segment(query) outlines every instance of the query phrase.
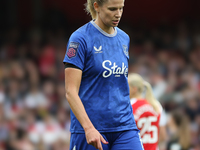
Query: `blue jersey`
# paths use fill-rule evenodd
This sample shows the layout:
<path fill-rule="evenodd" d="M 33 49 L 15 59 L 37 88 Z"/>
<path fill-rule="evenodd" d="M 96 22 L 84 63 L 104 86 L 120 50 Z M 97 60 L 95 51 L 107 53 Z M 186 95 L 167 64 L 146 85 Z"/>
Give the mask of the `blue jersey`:
<path fill-rule="evenodd" d="M 128 75 L 128 61 L 129 57 L 128 52 L 130 40 L 128 35 L 117 27 L 116 26 L 114 34 L 109 34 L 105 32 L 98 26 L 92 21 L 91 21 L 80 28 L 73 33 L 70 38 L 67 45 L 67 49 L 65 57 L 63 61 L 74 65 L 78 67 L 82 70 L 82 78 L 80 87 L 79 92 L 79 96 L 91 121 L 96 129 L 101 133 L 106 132 L 112 132 L 128 130 L 133 129 L 137 129 L 134 119 L 130 102 L 129 93 L 129 87 L 127 79 Z M 70 131 L 73 133 L 85 133 L 82 127 L 71 110 L 71 124 Z"/>

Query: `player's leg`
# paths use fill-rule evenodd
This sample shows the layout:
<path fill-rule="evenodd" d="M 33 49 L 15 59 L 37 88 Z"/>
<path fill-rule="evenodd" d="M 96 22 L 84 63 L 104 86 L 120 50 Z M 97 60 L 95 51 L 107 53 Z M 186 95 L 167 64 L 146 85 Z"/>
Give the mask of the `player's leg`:
<path fill-rule="evenodd" d="M 87 144 L 86 137 L 85 139 L 85 134 L 71 134 L 70 143 L 70 149 L 68 150 L 96 150 L 96 148 L 94 146 Z M 102 143 L 103 150 L 109 150 L 110 145 L 108 144 L 106 145 Z M 107 140 L 106 136 L 102 134 L 102 135 L 106 141 L 107 141 Z"/>
<path fill-rule="evenodd" d="M 120 132 L 114 135 L 118 137 L 117 138 L 114 142 L 112 146 L 111 150 L 144 150 L 143 146 L 142 141 L 139 134 L 139 130 L 129 130 L 131 131 L 126 131 Z"/>

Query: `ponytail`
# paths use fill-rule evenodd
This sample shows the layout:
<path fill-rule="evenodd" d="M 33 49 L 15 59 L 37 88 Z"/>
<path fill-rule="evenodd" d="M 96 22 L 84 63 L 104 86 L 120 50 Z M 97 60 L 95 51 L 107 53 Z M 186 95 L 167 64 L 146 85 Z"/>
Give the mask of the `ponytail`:
<path fill-rule="evenodd" d="M 153 92 L 151 86 L 148 82 L 144 81 L 143 83 L 146 88 L 145 98 L 152 106 L 157 113 L 161 112 L 160 111 L 160 104 L 155 98 L 153 94 Z"/>
<path fill-rule="evenodd" d="M 145 93 L 145 98 L 148 102 L 158 114 L 161 110 L 161 106 L 160 104 L 154 97 L 151 86 L 148 82 L 144 81 L 144 79 L 138 74 L 132 73 L 128 75 L 128 81 L 130 86 L 136 87 L 139 94 L 141 94 L 145 91 L 146 91 Z M 146 86 L 146 90 L 145 89 Z"/>
<path fill-rule="evenodd" d="M 106 2 L 109 0 L 87 0 L 87 3 L 85 5 L 85 9 L 87 13 L 91 15 L 92 19 L 97 19 L 97 13 L 95 9 L 94 10 L 94 5 L 95 1 L 99 6 L 101 6 Z"/>
<path fill-rule="evenodd" d="M 92 19 L 96 19 L 96 14 L 97 16 L 96 11 L 94 8 L 94 2 L 97 0 L 87 0 L 87 3 L 85 5 L 86 8 L 85 9 L 87 13 L 91 15 Z"/>

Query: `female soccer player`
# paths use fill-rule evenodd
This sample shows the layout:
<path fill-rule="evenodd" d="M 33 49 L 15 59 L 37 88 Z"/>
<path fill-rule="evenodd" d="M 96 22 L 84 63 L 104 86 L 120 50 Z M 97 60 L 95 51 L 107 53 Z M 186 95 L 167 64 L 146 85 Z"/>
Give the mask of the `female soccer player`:
<path fill-rule="evenodd" d="M 129 150 L 142 150 L 142 145 L 134 119 L 130 102 L 128 79 L 128 61 L 129 57 L 128 52 L 130 40 L 128 35 L 117 27 L 122 15 L 124 4 L 124 0 L 87 0 L 87 11 L 92 15 L 93 20 L 81 27 L 72 34 L 68 42 L 67 47 L 66 54 L 63 61 L 65 64 L 65 80 L 66 96 L 71 108 L 71 125 L 70 129 L 71 133 L 70 146 L 70 150 L 93 150 L 97 149 L 102 150 L 120 150 L 124 149 Z"/>
<path fill-rule="evenodd" d="M 143 144 L 145 150 L 158 150 L 159 131 L 160 127 L 160 126 L 164 126 L 166 123 L 165 119 L 164 121 L 165 123 L 160 122 L 161 113 L 162 111 L 162 107 L 159 102 L 155 99 L 153 95 L 151 86 L 148 82 L 144 81 L 142 77 L 138 74 L 130 73 L 128 79 L 130 91 L 130 95 L 131 103 L 133 110 L 134 117 L 138 128 L 139 129 Z M 143 95 L 144 91 L 145 91 L 145 100 L 143 97 L 142 99 Z"/>

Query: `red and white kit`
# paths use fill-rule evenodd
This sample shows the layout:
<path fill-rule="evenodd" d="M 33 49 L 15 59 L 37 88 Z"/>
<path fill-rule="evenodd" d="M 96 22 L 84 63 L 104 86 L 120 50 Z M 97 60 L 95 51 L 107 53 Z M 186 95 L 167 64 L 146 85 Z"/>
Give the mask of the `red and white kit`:
<path fill-rule="evenodd" d="M 135 99 L 131 99 L 131 103 L 133 110 L 133 112 L 136 123 L 137 126 L 140 131 L 140 134 L 142 139 L 143 145 L 145 150 L 158 150 L 159 131 L 160 121 L 160 120 L 162 109 L 161 105 L 160 108 L 160 113 L 157 113 L 153 108 L 148 102 L 147 100 L 143 99 L 139 100 Z"/>

